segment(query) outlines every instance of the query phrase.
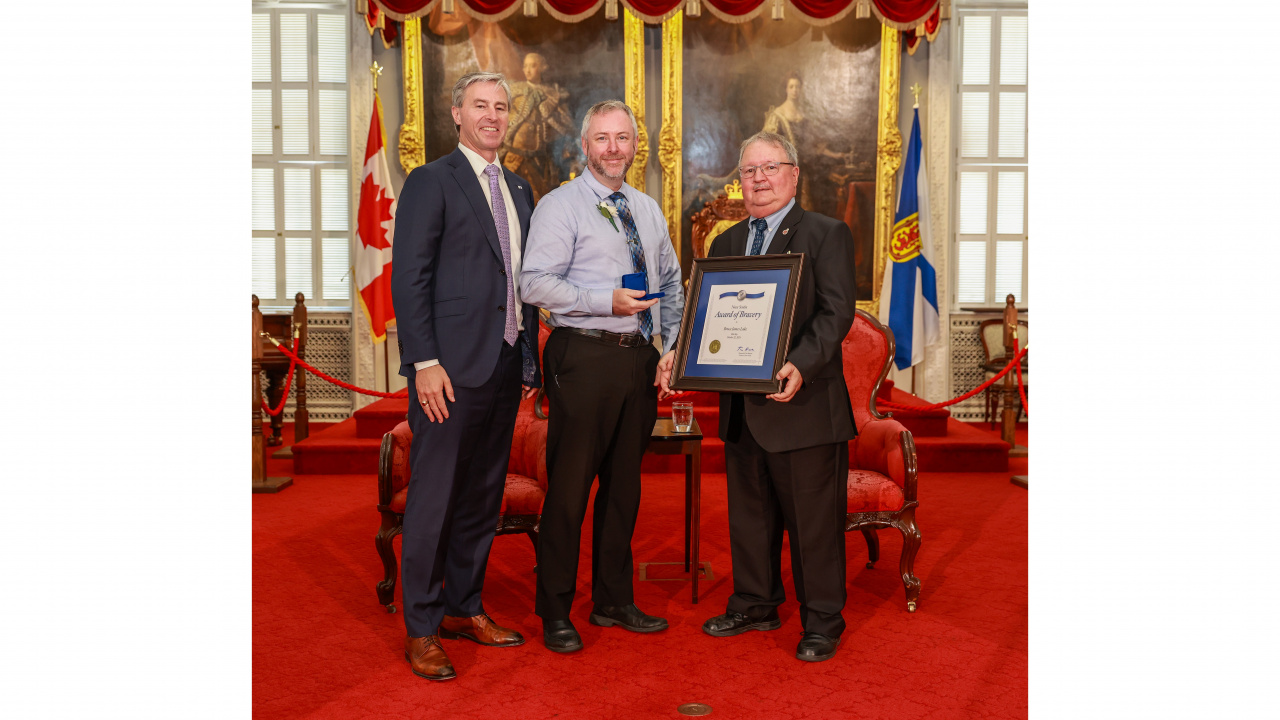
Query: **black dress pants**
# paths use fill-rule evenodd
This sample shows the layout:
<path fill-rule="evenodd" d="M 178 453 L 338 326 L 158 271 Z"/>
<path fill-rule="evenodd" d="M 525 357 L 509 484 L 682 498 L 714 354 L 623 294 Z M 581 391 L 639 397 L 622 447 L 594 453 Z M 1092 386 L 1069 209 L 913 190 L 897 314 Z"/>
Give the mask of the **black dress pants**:
<path fill-rule="evenodd" d="M 471 617 L 482 613 L 481 590 L 500 511 L 521 388 L 521 352 L 498 339 L 503 345 L 492 375 L 483 385 L 473 388 L 453 386 L 456 402 L 448 403 L 449 417 L 442 422 L 430 422 L 416 397 L 414 381 L 411 377 L 408 418 L 413 434 L 410 452 L 411 474 L 403 523 L 401 568 L 406 631 L 411 638 L 435 635 L 443 615 Z"/>
<path fill-rule="evenodd" d="M 846 602 L 845 523 L 847 508 L 848 445 L 844 442 L 775 453 L 762 449 L 744 421 L 738 440 L 725 443 L 729 520 L 734 589 L 726 609 L 759 619 L 785 600 L 781 576 L 782 535 L 784 528 L 789 538 L 792 572 L 803 629 L 838 638 L 846 627 L 841 612 Z"/>
<path fill-rule="evenodd" d="M 592 598 L 596 604 L 615 606 L 633 603 L 633 562 L 630 544 L 640 504 L 641 459 L 649 442 L 656 419 L 657 388 L 653 385 L 659 353 L 652 345 L 630 348 L 562 330 L 553 331 L 544 349 L 544 383 L 550 403 L 547 446 L 548 490 L 542 511 L 539 535 L 536 613 L 545 620 L 568 620 L 575 593 L 582 527 L 593 480 L 600 477 L 593 513 Z"/>

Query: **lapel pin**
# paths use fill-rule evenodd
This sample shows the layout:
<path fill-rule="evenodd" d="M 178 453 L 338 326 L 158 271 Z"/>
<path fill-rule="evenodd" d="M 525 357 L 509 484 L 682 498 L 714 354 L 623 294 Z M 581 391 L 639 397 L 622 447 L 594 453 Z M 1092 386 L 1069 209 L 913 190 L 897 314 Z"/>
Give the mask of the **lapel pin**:
<path fill-rule="evenodd" d="M 788 234 L 789 230 L 789 228 L 787 228 L 783 230 L 782 233 L 784 236 Z"/>

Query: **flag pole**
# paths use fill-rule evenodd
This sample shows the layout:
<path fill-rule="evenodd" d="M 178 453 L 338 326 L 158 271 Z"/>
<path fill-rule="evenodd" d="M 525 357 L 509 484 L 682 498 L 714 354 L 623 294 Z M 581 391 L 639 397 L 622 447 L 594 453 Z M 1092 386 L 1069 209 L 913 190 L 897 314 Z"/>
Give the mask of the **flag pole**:
<path fill-rule="evenodd" d="M 389 354 L 388 340 L 384 334 L 383 350 L 381 354 L 383 355 L 384 383 L 384 392 L 390 392 Z M 372 78 L 372 91 L 376 102 L 377 98 L 378 80 L 384 69 L 375 60 L 369 68 Z"/>
<path fill-rule="evenodd" d="M 919 105 L 919 97 L 923 87 L 917 82 L 910 87 L 914 100 L 913 109 L 918 111 Z M 916 395 L 916 378 L 915 365 L 912 365 L 911 370 L 911 394 Z"/>

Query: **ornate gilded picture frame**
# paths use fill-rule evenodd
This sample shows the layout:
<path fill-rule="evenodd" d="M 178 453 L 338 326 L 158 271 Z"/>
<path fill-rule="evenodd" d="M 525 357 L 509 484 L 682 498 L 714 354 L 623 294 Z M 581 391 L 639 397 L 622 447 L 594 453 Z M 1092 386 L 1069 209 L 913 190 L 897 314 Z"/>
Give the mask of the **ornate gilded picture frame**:
<path fill-rule="evenodd" d="M 401 159 L 406 171 L 454 151 L 458 137 L 449 112 L 453 82 L 466 73 L 481 70 L 504 73 L 512 90 L 509 128 L 498 158 L 505 167 L 530 181 L 536 199 L 585 170 L 579 139 L 580 124 L 587 108 L 598 101 L 622 97 L 629 65 L 640 67 L 639 88 L 643 88 L 643 64 L 628 62 L 628 36 L 632 33 L 624 20 L 608 20 L 601 12 L 570 24 L 548 14 L 531 16 L 515 12 L 497 21 L 480 21 L 464 12 L 442 13 L 439 8 L 419 20 L 405 23 L 405 67 L 416 70 L 417 80 L 405 72 L 405 123 L 401 138 Z M 638 156 L 632 174 L 643 176 L 643 158 Z M 415 101 L 431 111 L 414 111 Z"/>
<path fill-rule="evenodd" d="M 807 25 L 802 19 L 772 20 L 763 15 L 744 23 L 728 23 L 707 14 L 693 20 L 677 15 L 663 23 L 663 125 L 657 150 L 664 176 L 663 205 L 670 231 L 687 273 L 693 258 L 702 257 L 717 232 L 746 216 L 734 181 L 739 142 L 761 129 L 780 133 L 795 142 L 800 158 L 802 181 L 798 199 L 805 208 L 847 221 L 853 233 L 858 307 L 876 313 L 893 214 L 895 174 L 901 163 L 901 137 L 898 127 L 900 32 L 871 19 L 846 18 L 826 26 Z"/>

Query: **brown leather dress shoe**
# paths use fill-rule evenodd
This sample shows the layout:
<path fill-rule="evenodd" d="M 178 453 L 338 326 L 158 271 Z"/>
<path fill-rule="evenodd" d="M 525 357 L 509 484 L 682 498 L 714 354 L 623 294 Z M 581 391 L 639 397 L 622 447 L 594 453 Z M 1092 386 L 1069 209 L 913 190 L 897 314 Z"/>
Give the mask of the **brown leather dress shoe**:
<path fill-rule="evenodd" d="M 433 635 L 425 637 L 407 637 L 405 646 L 406 650 L 405 655 L 411 666 L 412 672 L 416 675 L 430 680 L 437 681 L 453 679 L 456 675 L 453 667 L 439 641 L 438 637 Z"/>
<path fill-rule="evenodd" d="M 467 618 L 444 616 L 439 629 L 440 637 L 447 639 L 465 638 L 482 645 L 494 647 L 511 647 L 521 645 L 526 641 L 520 633 L 497 625 L 487 614 L 483 612 L 479 615 Z"/>

